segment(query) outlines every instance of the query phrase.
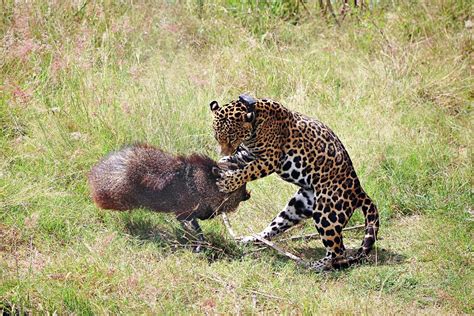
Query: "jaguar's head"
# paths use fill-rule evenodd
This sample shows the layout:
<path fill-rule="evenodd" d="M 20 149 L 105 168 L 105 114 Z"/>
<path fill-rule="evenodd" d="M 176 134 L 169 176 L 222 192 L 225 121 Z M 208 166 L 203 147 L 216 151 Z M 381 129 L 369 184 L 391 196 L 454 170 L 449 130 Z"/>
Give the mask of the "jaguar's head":
<path fill-rule="evenodd" d="M 237 148 L 244 140 L 249 138 L 252 134 L 253 126 L 255 119 L 255 112 L 252 107 L 240 100 L 238 101 L 233 101 L 230 103 L 220 107 L 216 100 L 210 103 L 210 108 L 213 114 L 213 122 L 214 136 L 221 148 L 221 154 L 226 156 L 234 153 Z"/>

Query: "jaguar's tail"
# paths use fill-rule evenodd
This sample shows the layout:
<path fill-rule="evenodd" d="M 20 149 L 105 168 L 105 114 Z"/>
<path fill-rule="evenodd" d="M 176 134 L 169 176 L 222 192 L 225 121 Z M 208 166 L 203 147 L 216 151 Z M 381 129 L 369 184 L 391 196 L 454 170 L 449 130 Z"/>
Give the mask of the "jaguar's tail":
<path fill-rule="evenodd" d="M 362 209 L 365 219 L 365 235 L 361 247 L 358 251 L 358 255 L 360 254 L 365 256 L 369 254 L 377 238 L 377 234 L 379 229 L 379 214 L 376 206 L 370 198 L 366 193 L 362 203 Z"/>

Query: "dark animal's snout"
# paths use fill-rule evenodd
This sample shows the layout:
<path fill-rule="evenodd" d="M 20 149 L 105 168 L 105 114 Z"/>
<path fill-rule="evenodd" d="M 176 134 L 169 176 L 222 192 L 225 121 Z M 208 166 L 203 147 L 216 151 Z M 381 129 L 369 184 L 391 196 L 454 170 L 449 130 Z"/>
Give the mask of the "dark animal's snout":
<path fill-rule="evenodd" d="M 245 190 L 245 194 L 243 200 L 241 201 L 246 201 L 250 199 L 251 197 L 251 192 L 247 190 Z"/>

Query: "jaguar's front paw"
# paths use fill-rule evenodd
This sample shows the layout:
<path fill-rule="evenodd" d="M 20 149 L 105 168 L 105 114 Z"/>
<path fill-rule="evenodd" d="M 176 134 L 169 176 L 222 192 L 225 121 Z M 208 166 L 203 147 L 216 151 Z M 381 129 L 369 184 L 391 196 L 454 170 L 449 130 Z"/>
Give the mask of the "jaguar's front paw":
<path fill-rule="evenodd" d="M 224 163 L 231 162 L 231 156 L 224 156 L 218 160 L 218 163 Z"/>
<path fill-rule="evenodd" d="M 254 236 L 243 236 L 238 239 L 239 243 L 244 244 L 248 244 L 258 242 L 258 239 Z"/>
<path fill-rule="evenodd" d="M 262 243 L 259 238 L 255 235 L 250 235 L 252 236 L 242 236 L 237 238 L 237 241 L 241 244 L 245 245 L 254 244 L 262 244 Z"/>
<path fill-rule="evenodd" d="M 237 182 L 233 172 L 231 171 L 222 171 L 218 180 L 217 181 L 217 185 L 220 192 L 228 193 L 232 192 L 236 190 L 240 187 L 238 182 Z"/>

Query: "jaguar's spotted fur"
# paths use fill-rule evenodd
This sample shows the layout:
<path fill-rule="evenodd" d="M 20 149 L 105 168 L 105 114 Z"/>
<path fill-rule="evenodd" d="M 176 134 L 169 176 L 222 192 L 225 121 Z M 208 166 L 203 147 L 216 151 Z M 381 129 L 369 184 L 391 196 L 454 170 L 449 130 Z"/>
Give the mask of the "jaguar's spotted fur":
<path fill-rule="evenodd" d="M 241 96 L 240 99 L 221 107 L 215 100 L 210 105 L 213 115 L 213 126 L 216 140 L 220 143 L 222 153 L 228 156 L 222 159 L 245 165 L 242 168 L 224 173 L 218 184 L 222 191 L 231 192 L 247 182 L 261 178 L 275 172 L 283 179 L 300 187 L 279 215 L 260 233 L 261 237 L 269 239 L 278 235 L 304 219 L 312 217 L 327 252 L 326 257 L 313 263 L 316 270 L 344 267 L 358 261 L 369 253 L 376 239 L 379 223 L 379 216 L 376 206 L 362 188 L 348 153 L 339 139 L 330 128 L 319 121 L 288 109 L 274 101 Z M 356 208 L 362 208 L 365 218 L 365 236 L 357 255 L 353 257 L 346 257 L 342 235 L 342 231 Z M 254 237 L 247 237 L 245 241 L 255 241 Z"/>

